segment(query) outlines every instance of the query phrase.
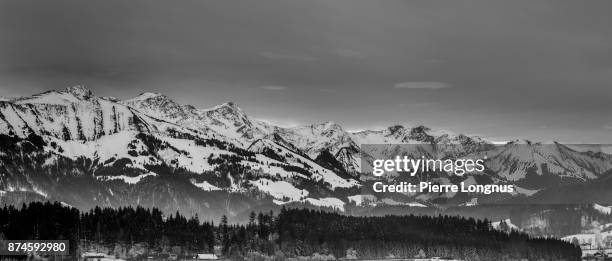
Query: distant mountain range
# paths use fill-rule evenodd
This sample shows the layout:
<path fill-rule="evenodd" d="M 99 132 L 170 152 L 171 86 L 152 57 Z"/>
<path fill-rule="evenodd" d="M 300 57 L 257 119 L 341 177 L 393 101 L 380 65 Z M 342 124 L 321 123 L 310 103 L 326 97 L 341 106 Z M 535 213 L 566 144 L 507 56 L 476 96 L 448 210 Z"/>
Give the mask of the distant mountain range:
<path fill-rule="evenodd" d="M 612 167 L 612 156 L 601 152 L 580 150 L 561 144 L 544 145 L 525 141 L 515 147 L 516 142 L 498 146 L 480 137 L 433 130 L 424 126 L 391 126 L 385 129 L 349 132 L 333 121 L 289 128 L 277 126 L 253 119 L 234 103 L 229 102 L 207 109 L 199 109 L 189 105 L 181 105 L 160 93 L 145 93 L 127 100 L 96 96 L 82 85 L 59 91 L 50 91 L 23 98 L 3 98 L 0 102 L 0 199 L 6 203 L 48 199 L 83 208 L 99 205 L 106 206 L 138 205 L 159 207 L 167 212 L 179 211 L 211 217 L 227 214 L 236 215 L 257 207 L 297 204 L 330 208 L 343 212 L 348 205 L 403 205 L 415 207 L 438 206 L 443 203 L 458 205 L 474 202 L 472 196 L 440 195 L 436 196 L 408 195 L 404 197 L 384 198 L 362 194 L 362 187 L 368 184 L 367 176 L 361 173 L 361 144 L 427 144 L 460 146 L 459 156 L 487 156 L 489 171 L 481 176 L 465 176 L 461 180 L 437 177 L 435 182 L 514 183 L 518 185 L 517 198 L 533 198 L 540 194 L 550 195 L 549 188 L 570 184 L 586 184 L 607 177 Z"/>

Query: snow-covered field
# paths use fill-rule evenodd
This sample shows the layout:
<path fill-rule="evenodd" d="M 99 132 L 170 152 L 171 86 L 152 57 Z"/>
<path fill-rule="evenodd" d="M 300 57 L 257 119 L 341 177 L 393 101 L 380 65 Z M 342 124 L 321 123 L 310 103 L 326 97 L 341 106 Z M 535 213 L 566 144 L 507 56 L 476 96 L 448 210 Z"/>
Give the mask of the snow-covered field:
<path fill-rule="evenodd" d="M 221 190 L 221 189 L 213 185 L 206 181 L 200 182 L 199 183 L 194 181 L 195 180 L 191 180 L 191 183 L 197 187 L 205 191 L 210 191 Z"/>
<path fill-rule="evenodd" d="M 265 178 L 249 182 L 253 185 L 259 190 L 271 195 L 276 199 L 283 201 L 287 199 L 291 201 L 298 201 L 302 198 L 308 196 L 309 192 L 306 190 L 296 188 L 293 184 L 285 181 L 275 181 Z"/>
<path fill-rule="evenodd" d="M 507 219 L 503 220 L 506 225 L 507 225 L 509 229 L 516 230 L 520 230 L 520 228 L 514 224 L 512 223 L 510 219 Z M 495 222 L 491 222 L 491 226 L 495 229 L 500 229 L 500 224 L 503 222 L 501 221 L 497 221 Z"/>
<path fill-rule="evenodd" d="M 610 206 L 603 206 L 595 203 L 593 206 L 596 210 L 604 214 L 609 215 L 611 212 L 612 214 L 612 207 Z"/>
<path fill-rule="evenodd" d="M 113 176 L 98 176 L 97 178 L 100 180 L 110 181 L 111 180 L 120 180 L 126 183 L 131 184 L 135 184 L 139 182 L 144 178 L 150 176 L 156 176 L 156 174 L 154 173 L 147 173 L 135 177 L 131 177 L 123 175 Z"/>

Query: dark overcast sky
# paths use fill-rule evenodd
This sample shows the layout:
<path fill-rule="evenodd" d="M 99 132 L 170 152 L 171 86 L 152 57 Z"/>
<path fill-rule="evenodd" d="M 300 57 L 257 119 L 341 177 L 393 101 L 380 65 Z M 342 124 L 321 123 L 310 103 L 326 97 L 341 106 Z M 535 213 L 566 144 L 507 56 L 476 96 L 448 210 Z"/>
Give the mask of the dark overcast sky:
<path fill-rule="evenodd" d="M 394 123 L 424 124 L 437 128 L 482 135 L 494 139 L 515 137 L 549 141 L 612 143 L 612 1 L 376 1 L 372 0 L 300 1 L 285 0 L 229 1 L 40 1 L 6 0 L 0 2 L 0 96 L 19 96 L 81 83 L 86 85 L 99 95 L 128 98 L 144 91 L 162 92 L 184 104 L 208 107 L 227 101 L 235 101 L 251 116 L 292 125 L 333 120 L 350 129 L 378 128 Z"/>

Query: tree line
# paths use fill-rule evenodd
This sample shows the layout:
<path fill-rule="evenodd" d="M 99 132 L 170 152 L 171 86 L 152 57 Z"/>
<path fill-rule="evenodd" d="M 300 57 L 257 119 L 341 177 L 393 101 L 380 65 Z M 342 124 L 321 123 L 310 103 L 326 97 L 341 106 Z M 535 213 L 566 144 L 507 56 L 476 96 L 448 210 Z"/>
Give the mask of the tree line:
<path fill-rule="evenodd" d="M 234 259 L 242 259 L 254 253 L 270 256 L 291 257 L 323 255 L 337 257 L 379 258 L 390 257 L 402 258 L 425 257 L 450 257 L 467 260 L 513 260 L 525 258 L 532 260 L 577 260 L 582 255 L 579 247 L 557 239 L 549 238 L 534 238 L 517 231 L 501 231 L 493 229 L 489 221 L 457 216 L 419 216 L 415 215 L 397 216 L 361 217 L 344 215 L 316 210 L 282 208 L 279 213 L 251 213 L 246 224 L 230 224 L 225 215 L 216 226 L 212 221 L 200 221 L 197 216 L 187 218 L 178 213 L 165 215 L 158 209 L 146 209 L 141 207 L 103 208 L 97 207 L 86 212 L 58 203 L 48 203 L 35 202 L 21 207 L 5 206 L 0 209 L 0 238 L 13 239 L 66 239 L 71 241 L 71 253 L 75 253 L 76 247 L 83 242 L 93 242 L 104 245 L 145 243 L 150 250 L 159 249 L 165 246 L 178 246 L 196 253 L 214 252 L 215 246 L 225 256 Z"/>
<path fill-rule="evenodd" d="M 338 257 L 346 257 L 350 254 L 361 258 L 380 258 L 449 257 L 467 260 L 517 260 L 525 258 L 529 260 L 578 260 L 582 254 L 579 247 L 554 238 L 534 238 L 517 231 L 501 231 L 493 229 L 489 221 L 457 216 L 418 216 L 414 215 L 400 216 L 364 217 L 350 216 L 316 210 L 302 209 L 283 209 L 277 216 L 263 215 L 264 222 L 257 222 L 258 226 L 265 225 L 264 232 L 244 233 L 249 231 L 248 226 L 235 225 L 228 236 L 232 240 L 222 243 L 227 255 L 235 257 L 253 250 L 270 255 L 303 256 L 324 255 Z M 249 249 L 249 242 L 259 237 L 273 243 L 273 247 L 268 246 L 264 249 Z M 244 253 L 233 253 L 234 249 Z"/>
<path fill-rule="evenodd" d="M 19 208 L 12 206 L 5 206 L 0 209 L 0 238 L 19 240 L 70 240 L 70 253 L 74 255 L 77 246 L 83 242 L 104 245 L 146 243 L 149 249 L 157 249 L 166 246 L 180 246 L 193 252 L 212 252 L 215 244 L 215 227 L 213 223 L 200 221 L 197 216 L 187 218 L 178 213 L 172 215 L 164 216 L 161 211 L 155 208 L 147 209 L 140 207 L 102 208 L 98 207 L 86 212 L 82 212 L 74 208 L 57 203 L 32 202 Z"/>

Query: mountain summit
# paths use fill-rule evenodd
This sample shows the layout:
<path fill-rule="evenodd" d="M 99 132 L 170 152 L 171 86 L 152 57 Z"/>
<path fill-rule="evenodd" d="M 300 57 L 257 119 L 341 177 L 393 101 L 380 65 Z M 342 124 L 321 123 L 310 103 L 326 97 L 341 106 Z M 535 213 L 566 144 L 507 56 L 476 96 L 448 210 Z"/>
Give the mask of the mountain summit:
<path fill-rule="evenodd" d="M 67 87 L 64 91 L 72 94 L 76 97 L 82 99 L 88 99 L 94 96 L 92 91 L 87 88 L 83 85 L 74 85 L 76 86 Z"/>
<path fill-rule="evenodd" d="M 124 104 L 137 109 L 146 114 L 172 122 L 176 122 L 184 119 L 188 117 L 188 112 L 180 105 L 165 95 L 159 93 L 149 92 L 145 92 L 134 98 L 121 102 Z"/>

